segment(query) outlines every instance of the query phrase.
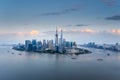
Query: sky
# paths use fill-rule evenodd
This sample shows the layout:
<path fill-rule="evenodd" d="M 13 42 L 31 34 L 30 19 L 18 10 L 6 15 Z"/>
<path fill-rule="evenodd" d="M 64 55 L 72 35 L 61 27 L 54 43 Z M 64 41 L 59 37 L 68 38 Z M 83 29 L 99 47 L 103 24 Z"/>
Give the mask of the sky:
<path fill-rule="evenodd" d="M 107 43 L 109 44 L 113 44 L 120 41 L 120 0 L 0 0 L 0 44 L 7 44 L 20 43 L 24 43 L 24 40 L 31 39 L 29 40 L 35 39 L 39 40 L 48 39 L 55 39 L 55 34 L 56 26 L 59 30 L 63 28 L 63 37 L 69 41 L 75 41 L 80 44 L 86 43 L 89 42 L 95 42 L 99 44 Z"/>

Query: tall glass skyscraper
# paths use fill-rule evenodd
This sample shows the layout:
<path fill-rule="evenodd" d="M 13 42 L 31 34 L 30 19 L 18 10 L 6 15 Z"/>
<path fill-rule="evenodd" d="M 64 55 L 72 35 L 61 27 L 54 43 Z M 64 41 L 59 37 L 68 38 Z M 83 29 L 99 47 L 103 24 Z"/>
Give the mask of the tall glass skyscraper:
<path fill-rule="evenodd" d="M 55 46 L 58 46 L 58 31 L 56 27 L 56 29 L 55 40 Z"/>

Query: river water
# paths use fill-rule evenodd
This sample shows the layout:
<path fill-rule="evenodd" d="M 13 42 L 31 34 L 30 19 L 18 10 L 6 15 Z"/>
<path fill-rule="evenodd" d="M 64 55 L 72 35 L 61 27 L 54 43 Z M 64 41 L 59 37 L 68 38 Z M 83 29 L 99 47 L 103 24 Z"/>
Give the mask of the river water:
<path fill-rule="evenodd" d="M 83 54 L 75 56 L 76 55 L 64 54 L 55 54 L 43 53 L 39 53 L 19 51 L 12 50 L 11 47 L 7 46 L 0 46 L 0 80 L 120 80 L 120 52 L 116 52 L 104 50 L 96 49 L 90 49 L 90 48 L 88 49 L 94 53 L 88 54 Z M 9 53 L 8 51 L 9 49 Z M 19 55 L 20 54 L 22 55 Z M 109 54 L 111 55 L 108 55 Z M 76 58 L 73 58 L 74 57 Z"/>

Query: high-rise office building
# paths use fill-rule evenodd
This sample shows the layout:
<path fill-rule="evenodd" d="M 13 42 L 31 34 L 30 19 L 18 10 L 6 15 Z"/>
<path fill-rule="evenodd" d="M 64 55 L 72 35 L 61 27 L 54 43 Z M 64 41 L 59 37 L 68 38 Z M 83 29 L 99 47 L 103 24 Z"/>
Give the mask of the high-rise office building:
<path fill-rule="evenodd" d="M 60 41 L 60 43 L 59 43 L 61 48 L 62 48 L 63 44 L 63 32 L 61 28 L 61 33 L 59 42 Z"/>
<path fill-rule="evenodd" d="M 49 40 L 48 44 L 48 48 L 51 50 L 55 49 L 54 48 L 53 44 L 53 40 Z"/>
<path fill-rule="evenodd" d="M 29 51 L 30 50 L 32 50 L 32 45 L 30 40 L 25 40 L 25 49 Z"/>
<path fill-rule="evenodd" d="M 36 45 L 37 44 L 36 39 L 33 39 L 32 41 L 32 45 Z"/>
<path fill-rule="evenodd" d="M 56 29 L 55 40 L 55 46 L 58 46 L 58 31 L 56 27 Z"/>
<path fill-rule="evenodd" d="M 37 44 L 36 39 L 33 39 L 32 42 L 32 50 L 35 51 L 37 50 Z"/>
<path fill-rule="evenodd" d="M 43 42 L 39 41 L 37 43 L 37 50 L 41 50 L 42 48 L 42 43 Z"/>
<path fill-rule="evenodd" d="M 66 39 L 63 39 L 63 46 L 65 49 L 66 45 Z"/>
<path fill-rule="evenodd" d="M 45 50 L 47 46 L 46 40 L 43 40 L 43 45 L 42 46 L 43 50 Z"/>

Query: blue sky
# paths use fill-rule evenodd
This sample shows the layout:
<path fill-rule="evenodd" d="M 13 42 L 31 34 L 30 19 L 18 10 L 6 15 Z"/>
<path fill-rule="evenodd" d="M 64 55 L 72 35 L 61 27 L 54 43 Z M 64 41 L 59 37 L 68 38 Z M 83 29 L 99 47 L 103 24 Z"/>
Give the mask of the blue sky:
<path fill-rule="evenodd" d="M 114 43 L 119 42 L 120 38 L 120 26 L 119 28 L 120 22 L 120 0 L 0 0 L 0 40 L 1 44 L 22 42 L 26 39 L 33 39 L 35 38 L 39 40 L 46 39 L 54 39 L 54 32 L 56 27 L 61 28 L 63 28 L 64 32 L 64 37 L 69 40 L 77 41 L 77 43 L 84 43 L 89 41 L 93 41 L 99 43 Z"/>

